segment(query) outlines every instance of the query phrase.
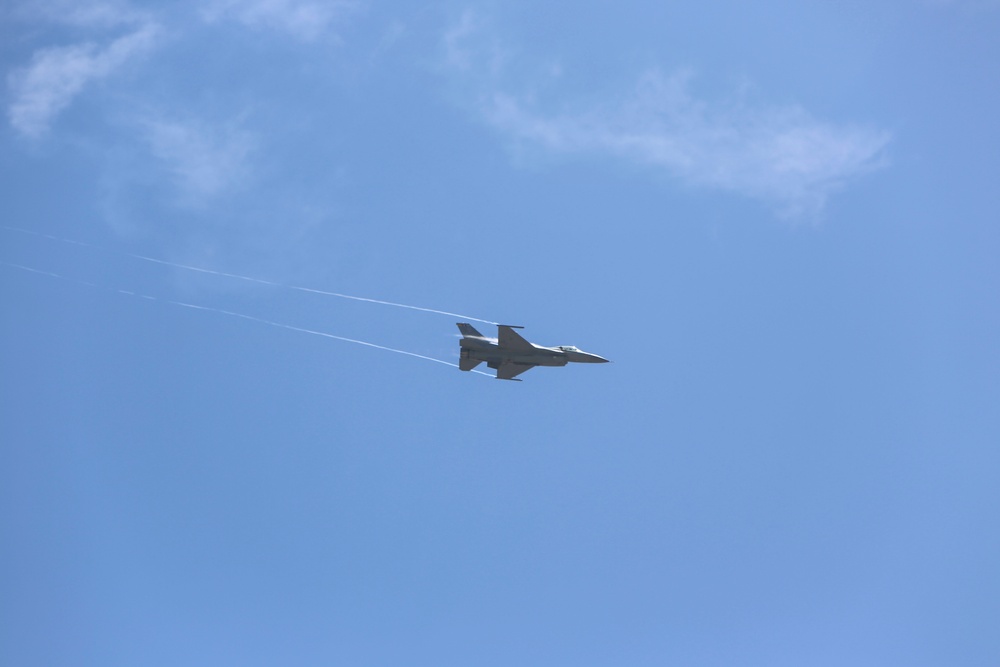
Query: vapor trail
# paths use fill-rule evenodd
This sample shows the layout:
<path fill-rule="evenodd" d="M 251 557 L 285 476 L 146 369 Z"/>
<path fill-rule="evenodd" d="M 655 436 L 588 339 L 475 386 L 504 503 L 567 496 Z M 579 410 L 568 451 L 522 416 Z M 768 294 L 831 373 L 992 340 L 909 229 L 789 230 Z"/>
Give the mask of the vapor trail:
<path fill-rule="evenodd" d="M 319 331 L 308 329 L 223 309 L 178 301 L 115 288 L 103 288 L 93 283 L 14 263 L 0 260 L 0 264 L 19 269 L 25 271 L 100 289 L 106 289 L 113 292 L 147 300 L 165 303 L 182 307 L 229 316 L 256 322 L 279 328 L 323 337 L 422 359 L 457 368 L 457 364 L 420 354 Z M 473 370 L 472 372 L 490 377 L 490 374 Z"/>
<path fill-rule="evenodd" d="M 294 326 L 227 310 L 175 301 L 163 300 L 168 303 L 193 309 L 211 312 L 244 319 L 272 326 L 290 330 L 324 337 L 396 353 L 423 359 L 457 368 L 456 364 L 420 354 L 397 349 L 359 340 Z M 150 298 L 139 294 L 144 298 Z"/>
<path fill-rule="evenodd" d="M 357 301 L 372 303 L 437 314 L 494 325 L 498 323 L 492 321 L 447 311 L 334 292 L 301 286 L 283 284 L 263 279 L 187 265 L 124 251 L 117 251 L 124 255 L 144 261 L 200 273 L 215 275 L 275 287 Z M 108 252 L 105 248 L 89 243 L 59 237 L 48 234 L 5 225 L 0 225 L 3 229 L 68 244 L 75 245 Z"/>

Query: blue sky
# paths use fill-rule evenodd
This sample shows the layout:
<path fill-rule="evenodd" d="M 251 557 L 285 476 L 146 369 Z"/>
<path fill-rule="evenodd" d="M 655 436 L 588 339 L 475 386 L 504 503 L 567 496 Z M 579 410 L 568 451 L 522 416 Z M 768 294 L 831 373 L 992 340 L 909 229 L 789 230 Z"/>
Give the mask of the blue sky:
<path fill-rule="evenodd" d="M 548 3 L 232 0 L 163 3 L 33 0 L 0 8 L 0 63 L 3 67 L 0 389 L 0 663 L 16 665 L 995 665 L 1000 659 L 1000 417 L 1000 246 L 999 3 L 986 0 L 863 2 Z M 516 384 L 458 371 L 456 317 L 292 289 L 300 286 L 519 325 L 538 344 L 575 344 L 615 363 L 530 371 Z M 401 355 L 315 332 L 427 357 Z"/>

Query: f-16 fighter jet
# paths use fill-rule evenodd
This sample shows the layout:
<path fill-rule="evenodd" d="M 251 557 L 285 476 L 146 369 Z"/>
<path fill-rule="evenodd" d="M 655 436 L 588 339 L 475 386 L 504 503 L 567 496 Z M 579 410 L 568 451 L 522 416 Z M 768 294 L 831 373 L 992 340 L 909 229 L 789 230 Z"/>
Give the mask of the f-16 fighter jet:
<path fill-rule="evenodd" d="M 460 355 L 459 368 L 463 371 L 470 371 L 483 362 L 496 371 L 496 379 L 514 380 L 516 376 L 536 366 L 565 366 L 568 362 L 603 363 L 610 361 L 597 355 L 584 352 L 573 346 L 545 347 L 531 343 L 513 330 L 524 328 L 519 326 L 498 325 L 498 338 L 489 338 L 484 336 L 472 326 L 466 323 L 456 324 L 464 337 L 460 340 Z"/>

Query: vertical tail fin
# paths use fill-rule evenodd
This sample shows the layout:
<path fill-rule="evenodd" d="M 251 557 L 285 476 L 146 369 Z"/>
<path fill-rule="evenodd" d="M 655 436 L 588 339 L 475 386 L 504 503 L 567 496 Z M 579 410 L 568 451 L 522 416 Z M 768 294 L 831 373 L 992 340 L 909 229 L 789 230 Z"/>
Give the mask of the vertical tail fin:
<path fill-rule="evenodd" d="M 467 323 L 456 323 L 463 337 L 478 337 L 482 338 L 484 336 L 472 326 Z"/>

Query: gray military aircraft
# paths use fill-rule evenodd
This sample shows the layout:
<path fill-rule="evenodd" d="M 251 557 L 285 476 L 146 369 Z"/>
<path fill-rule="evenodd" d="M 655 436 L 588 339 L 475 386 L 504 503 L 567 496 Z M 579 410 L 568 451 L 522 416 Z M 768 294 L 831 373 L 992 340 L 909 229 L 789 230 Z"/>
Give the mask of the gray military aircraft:
<path fill-rule="evenodd" d="M 523 329 L 521 326 L 498 325 L 498 338 L 487 338 L 468 323 L 458 323 L 457 325 L 463 337 L 460 341 L 460 355 L 459 368 L 463 371 L 470 371 L 483 362 L 496 371 L 496 379 L 520 381 L 514 378 L 536 366 L 564 366 L 569 362 L 596 363 L 605 363 L 609 360 L 594 354 L 584 352 L 573 346 L 544 347 L 530 343 L 513 329 Z"/>

